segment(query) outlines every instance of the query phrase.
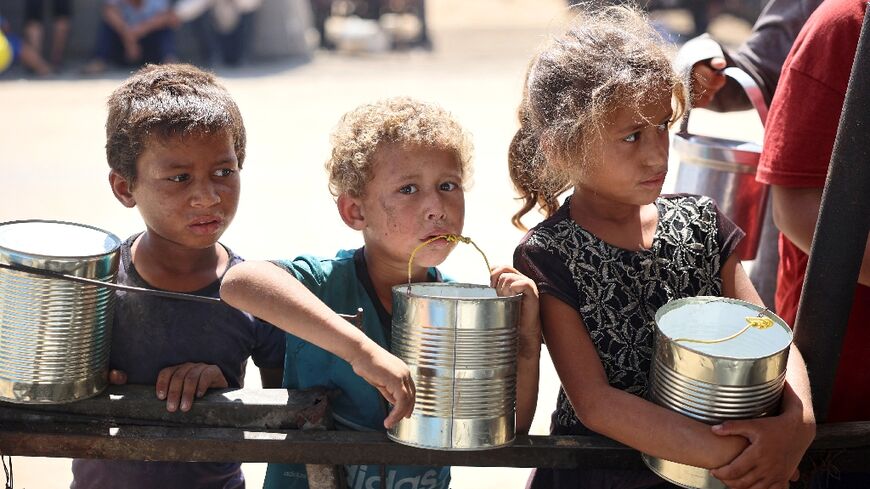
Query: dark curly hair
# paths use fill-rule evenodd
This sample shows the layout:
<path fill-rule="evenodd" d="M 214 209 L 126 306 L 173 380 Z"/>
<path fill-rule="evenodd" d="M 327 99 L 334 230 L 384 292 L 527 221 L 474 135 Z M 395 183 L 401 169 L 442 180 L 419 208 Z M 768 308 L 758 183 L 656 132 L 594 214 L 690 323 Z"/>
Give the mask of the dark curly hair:
<path fill-rule="evenodd" d="M 191 65 L 181 64 L 147 65 L 136 72 L 112 93 L 108 101 L 108 115 L 106 123 L 106 153 L 109 166 L 132 184 L 136 178 L 136 162 L 144 150 L 147 139 L 153 135 L 164 138 L 194 134 L 216 133 L 225 131 L 231 136 L 240 169 L 245 158 L 246 134 L 241 114 L 238 107 L 224 87 L 218 83 L 214 75 Z"/>

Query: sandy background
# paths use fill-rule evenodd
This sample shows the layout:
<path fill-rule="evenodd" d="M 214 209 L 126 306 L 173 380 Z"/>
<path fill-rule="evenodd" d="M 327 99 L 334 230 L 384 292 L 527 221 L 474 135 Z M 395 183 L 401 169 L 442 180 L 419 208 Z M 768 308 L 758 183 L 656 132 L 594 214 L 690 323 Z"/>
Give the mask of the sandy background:
<path fill-rule="evenodd" d="M 403 93 L 445 106 L 472 132 L 475 145 L 475 181 L 468 193 L 465 231 L 486 251 L 492 263 L 508 263 L 522 233 L 511 226 L 510 217 L 517 207 L 506 169 L 507 146 L 516 129 L 515 114 L 527 62 L 548 33 L 557 32 L 566 14 L 562 0 L 431 0 L 428 4 L 435 51 L 354 55 L 321 52 L 307 64 L 283 62 L 217 71 L 241 108 L 248 131 L 248 155 L 243 173 L 243 195 L 237 217 L 222 241 L 247 258 L 289 258 L 303 252 L 329 254 L 338 248 L 359 246 L 362 239 L 340 222 L 327 189 L 322 164 L 328 153 L 328 135 L 342 113 L 363 102 Z M 126 74 L 118 71 L 99 79 L 82 79 L 70 73 L 53 80 L 0 79 L 0 221 L 36 218 L 75 221 L 100 227 L 125 237 L 143 228 L 137 212 L 120 206 L 108 188 L 104 148 L 105 100 Z M 15 487 L 26 489 L 69 487 L 69 460 L 14 457 Z M 693 115 L 693 131 L 735 138 L 760 140 L 761 126 L 752 113 L 716 115 L 699 111 Z M 453 486 L 458 489 L 523 488 L 529 469 L 456 467 Z M 532 433 L 546 434 L 558 382 L 546 353 L 542 361 L 541 396 Z M 479 282 L 486 280 L 474 249 L 459 247 L 443 266 L 446 271 L 464 281 Z M 747 35 L 747 24 L 722 16 L 710 27 L 714 34 L 732 43 Z M 265 464 L 244 464 L 250 488 L 261 487 Z M 661 18 L 675 28 L 688 28 L 685 13 L 677 12 Z M 677 163 L 674 155 L 666 189 L 671 188 Z M 257 383 L 256 375 L 250 375 L 249 386 Z"/>

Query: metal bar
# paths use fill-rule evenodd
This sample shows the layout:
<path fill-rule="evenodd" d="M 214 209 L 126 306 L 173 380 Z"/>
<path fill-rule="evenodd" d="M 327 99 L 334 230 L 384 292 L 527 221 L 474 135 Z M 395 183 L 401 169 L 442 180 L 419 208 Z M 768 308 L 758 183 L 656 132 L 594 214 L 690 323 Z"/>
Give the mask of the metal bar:
<path fill-rule="evenodd" d="M 0 450 L 5 455 L 174 461 L 267 462 L 334 465 L 341 464 L 382 464 L 479 466 L 484 467 L 643 468 L 638 452 L 606 438 L 594 436 L 518 436 L 513 446 L 498 449 L 475 451 L 443 451 L 422 449 L 396 444 L 380 433 L 341 431 L 254 432 L 237 429 L 215 428 L 169 428 L 126 426 L 111 428 L 63 423 L 3 423 L 0 427 Z M 870 422 L 819 425 L 816 439 L 805 457 L 804 467 L 832 463 L 842 470 L 865 469 L 870 463 Z"/>
<path fill-rule="evenodd" d="M 121 291 L 138 293 L 172 299 L 215 304 L 226 304 L 220 297 L 201 296 L 193 294 L 146 288 L 119 284 L 105 281 L 70 275 L 55 271 L 37 268 L 15 263 L 0 263 L 0 268 L 54 279 L 63 280 Z M 362 321 L 362 308 L 358 308 L 356 314 L 352 315 L 338 313 L 338 315 L 360 328 Z"/>
<path fill-rule="evenodd" d="M 104 426 L 123 424 L 169 426 L 173 425 L 259 429 L 291 429 L 326 428 L 331 418 L 329 412 L 328 394 L 324 389 L 300 390 L 274 389 L 234 389 L 212 390 L 201 398 L 196 400 L 188 412 L 167 412 L 165 402 L 157 399 L 153 386 L 139 385 L 110 386 L 102 395 L 72 403 L 56 405 L 43 405 L 0 403 L 0 418 L 3 422 L 54 421 L 74 423 L 99 424 Z"/>
<path fill-rule="evenodd" d="M 117 284 L 113 282 L 109 282 L 70 275 L 59 272 L 31 267 L 19 264 L 8 264 L 0 263 L 0 268 L 54 279 L 63 280 L 100 287 L 129 292 L 144 293 L 151 295 L 167 298 L 209 303 L 223 303 L 220 298 L 214 297 L 202 296 L 191 294 L 153 289 Z"/>
<path fill-rule="evenodd" d="M 870 61 L 870 15 L 866 13 L 846 94 L 822 199 L 795 326 L 795 342 L 807 361 L 816 417 L 819 422 L 826 421 L 841 350 L 870 225 L 870 147 L 867 143 L 867 134 L 870 127 Z M 859 389 L 867 386 L 853 386 Z"/>

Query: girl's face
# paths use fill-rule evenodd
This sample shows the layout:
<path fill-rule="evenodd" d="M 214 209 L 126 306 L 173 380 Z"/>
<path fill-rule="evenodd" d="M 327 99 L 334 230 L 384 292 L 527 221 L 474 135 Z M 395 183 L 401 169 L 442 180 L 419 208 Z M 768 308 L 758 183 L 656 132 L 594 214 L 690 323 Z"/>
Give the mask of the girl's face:
<path fill-rule="evenodd" d="M 378 149 L 374 156 L 373 174 L 365 189 L 365 195 L 359 199 L 364 225 L 363 230 L 368 258 L 387 260 L 406 267 L 414 248 L 431 238 L 445 234 L 461 234 L 464 222 L 464 191 L 462 187 L 463 177 L 460 163 L 452 152 L 435 148 L 420 146 L 405 147 L 394 145 L 387 145 Z M 454 246 L 442 239 L 433 242 L 419 250 L 415 257 L 415 265 L 425 267 L 438 265 L 445 259 Z"/>
<path fill-rule="evenodd" d="M 576 186 L 619 204 L 642 205 L 651 203 L 659 196 L 667 173 L 669 145 L 668 124 L 673 116 L 670 91 L 661 91 L 649 102 L 639 108 L 623 107 L 612 112 L 603 129 L 601 140 L 591 148 L 589 165 L 580 172 Z"/>

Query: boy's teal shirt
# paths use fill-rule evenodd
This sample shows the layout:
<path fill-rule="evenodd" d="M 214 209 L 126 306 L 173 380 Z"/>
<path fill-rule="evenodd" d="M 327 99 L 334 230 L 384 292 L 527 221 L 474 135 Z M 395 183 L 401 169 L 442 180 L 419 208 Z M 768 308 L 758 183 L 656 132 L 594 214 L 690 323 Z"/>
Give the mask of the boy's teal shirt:
<path fill-rule="evenodd" d="M 333 414 L 336 422 L 341 428 L 363 431 L 384 431 L 383 422 L 387 414 L 385 402 L 377 390 L 354 373 L 349 363 L 322 349 L 287 333 L 284 378 L 284 388 L 304 389 L 320 386 L 340 390 L 341 394 L 332 401 Z M 319 258 L 307 255 L 274 263 L 292 274 L 321 300 L 337 313 L 354 315 L 359 307 L 363 309 L 363 329 L 366 335 L 382 347 L 389 350 L 384 328 L 370 296 L 357 273 L 354 257 L 355 250 L 340 250 L 334 258 Z M 384 471 L 385 483 L 381 483 L 381 466 L 373 465 L 346 465 L 348 489 L 447 489 L 450 481 L 450 467 L 404 466 L 387 466 Z M 269 464 L 264 485 L 264 489 L 307 489 L 308 485 L 304 465 L 289 464 Z M 438 276 L 436 269 L 430 269 L 430 276 Z"/>

